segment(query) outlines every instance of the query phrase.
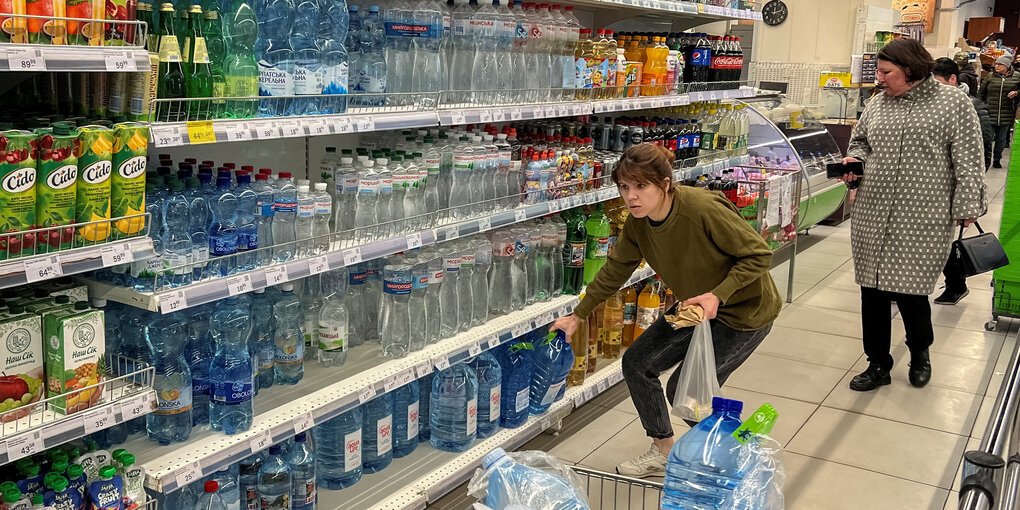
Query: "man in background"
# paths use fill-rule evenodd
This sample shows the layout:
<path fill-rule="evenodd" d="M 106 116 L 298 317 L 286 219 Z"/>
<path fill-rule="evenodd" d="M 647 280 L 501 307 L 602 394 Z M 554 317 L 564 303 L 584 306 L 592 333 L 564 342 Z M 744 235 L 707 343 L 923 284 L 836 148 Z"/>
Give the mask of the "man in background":
<path fill-rule="evenodd" d="M 978 98 L 986 103 L 995 131 L 995 138 L 993 150 L 993 168 L 1002 168 L 1001 161 L 1002 154 L 1007 144 L 1009 134 L 1014 122 L 1017 108 L 1017 98 L 1020 93 L 1020 72 L 1016 72 L 1012 69 L 1014 57 L 1008 55 L 1003 55 L 996 60 L 994 66 L 994 72 L 982 82 Z"/>

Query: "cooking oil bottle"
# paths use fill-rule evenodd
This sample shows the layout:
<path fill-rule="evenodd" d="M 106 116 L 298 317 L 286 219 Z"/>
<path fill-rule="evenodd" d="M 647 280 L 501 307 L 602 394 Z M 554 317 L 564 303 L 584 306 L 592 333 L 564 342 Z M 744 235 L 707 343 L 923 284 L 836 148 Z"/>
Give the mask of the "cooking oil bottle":
<path fill-rule="evenodd" d="M 581 321 L 580 325 L 571 337 L 571 346 L 574 356 L 575 361 L 573 366 L 568 374 L 567 380 L 568 386 L 575 386 L 583 384 L 588 365 L 588 340 L 589 334 L 587 321 Z"/>
<path fill-rule="evenodd" d="M 590 99 L 592 90 L 591 61 L 595 58 L 591 36 L 591 29 L 580 29 L 580 38 L 575 49 L 575 58 L 576 74 L 577 78 L 575 98 L 578 100 L 583 100 Z"/>

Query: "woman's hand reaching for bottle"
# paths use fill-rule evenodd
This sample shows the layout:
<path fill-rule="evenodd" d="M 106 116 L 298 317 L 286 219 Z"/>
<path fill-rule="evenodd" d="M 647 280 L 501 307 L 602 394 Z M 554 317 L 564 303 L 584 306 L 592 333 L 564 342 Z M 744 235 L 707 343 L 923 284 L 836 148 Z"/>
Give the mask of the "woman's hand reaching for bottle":
<path fill-rule="evenodd" d="M 576 332 L 583 319 L 573 314 L 568 315 L 560 318 L 553 322 L 549 329 L 550 332 L 560 330 L 564 332 L 566 337 L 566 341 L 570 344 L 572 335 Z"/>

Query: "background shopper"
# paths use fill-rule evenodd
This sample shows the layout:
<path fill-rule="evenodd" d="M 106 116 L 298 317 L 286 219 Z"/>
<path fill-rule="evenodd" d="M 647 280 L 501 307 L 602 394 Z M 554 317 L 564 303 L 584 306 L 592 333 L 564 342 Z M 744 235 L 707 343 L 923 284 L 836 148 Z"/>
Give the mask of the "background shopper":
<path fill-rule="evenodd" d="M 993 151 L 993 168 L 1002 168 L 1001 162 L 1002 154 L 1007 144 L 1009 133 L 1014 123 L 1020 91 L 1020 74 L 1012 69 L 1013 58 L 1005 54 L 995 61 L 993 73 L 983 81 L 980 89 L 979 98 L 987 104 L 990 115 L 995 128 L 995 141 Z"/>
<path fill-rule="evenodd" d="M 955 55 L 953 61 L 958 66 L 959 70 L 957 81 L 962 84 L 966 84 L 968 87 L 967 93 L 973 97 L 977 97 L 979 92 L 979 79 L 973 63 L 970 60 L 968 53 L 964 52 L 960 52 Z"/>
<path fill-rule="evenodd" d="M 943 86 L 930 75 L 935 63 L 920 42 L 906 38 L 893 41 L 878 53 L 878 80 L 883 92 L 870 100 L 852 135 L 846 162 L 865 161 L 865 175 L 855 199 L 851 237 L 856 280 L 862 289 L 863 348 L 869 359 L 869 368 L 852 379 L 850 389 L 864 392 L 889 383 L 893 360 L 890 354 L 891 302 L 896 302 L 904 323 L 906 342 L 911 354 L 909 377 L 911 384 L 920 388 L 929 382 L 931 371 L 928 349 L 934 338 L 928 297 L 946 263 L 957 224 L 970 225 L 987 209 L 979 119 L 969 98 L 958 88 Z M 856 180 L 852 173 L 843 179 Z"/>
<path fill-rule="evenodd" d="M 742 364 L 767 335 L 781 308 L 780 297 L 769 272 L 772 256 L 769 246 L 739 214 L 732 203 L 719 192 L 673 185 L 673 153 L 662 147 L 645 143 L 626 149 L 612 176 L 630 212 L 606 265 L 598 272 L 573 314 L 558 319 L 551 328 L 571 334 L 596 306 L 618 290 L 644 258 L 685 305 L 698 304 L 703 308 L 712 330 L 719 382 L 723 383 L 730 374 Z M 669 380 L 665 396 L 658 376 L 684 360 L 694 327 L 675 330 L 660 316 L 625 352 L 622 362 L 623 373 L 642 424 L 654 443 L 648 452 L 617 467 L 617 473 L 633 476 L 661 473 L 673 443 L 673 431 L 669 417 L 670 406 L 681 368 L 676 369 Z"/>

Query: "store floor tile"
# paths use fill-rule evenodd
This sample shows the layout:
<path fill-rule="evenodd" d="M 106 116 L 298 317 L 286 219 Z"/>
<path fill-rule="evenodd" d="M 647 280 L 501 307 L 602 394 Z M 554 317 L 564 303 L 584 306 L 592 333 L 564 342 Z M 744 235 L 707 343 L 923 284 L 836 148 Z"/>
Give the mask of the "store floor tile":
<path fill-rule="evenodd" d="M 779 325 L 775 325 L 770 333 L 755 352 L 761 354 L 825 366 L 838 369 L 849 370 L 863 355 L 860 340 L 842 336 L 803 330 Z"/>

